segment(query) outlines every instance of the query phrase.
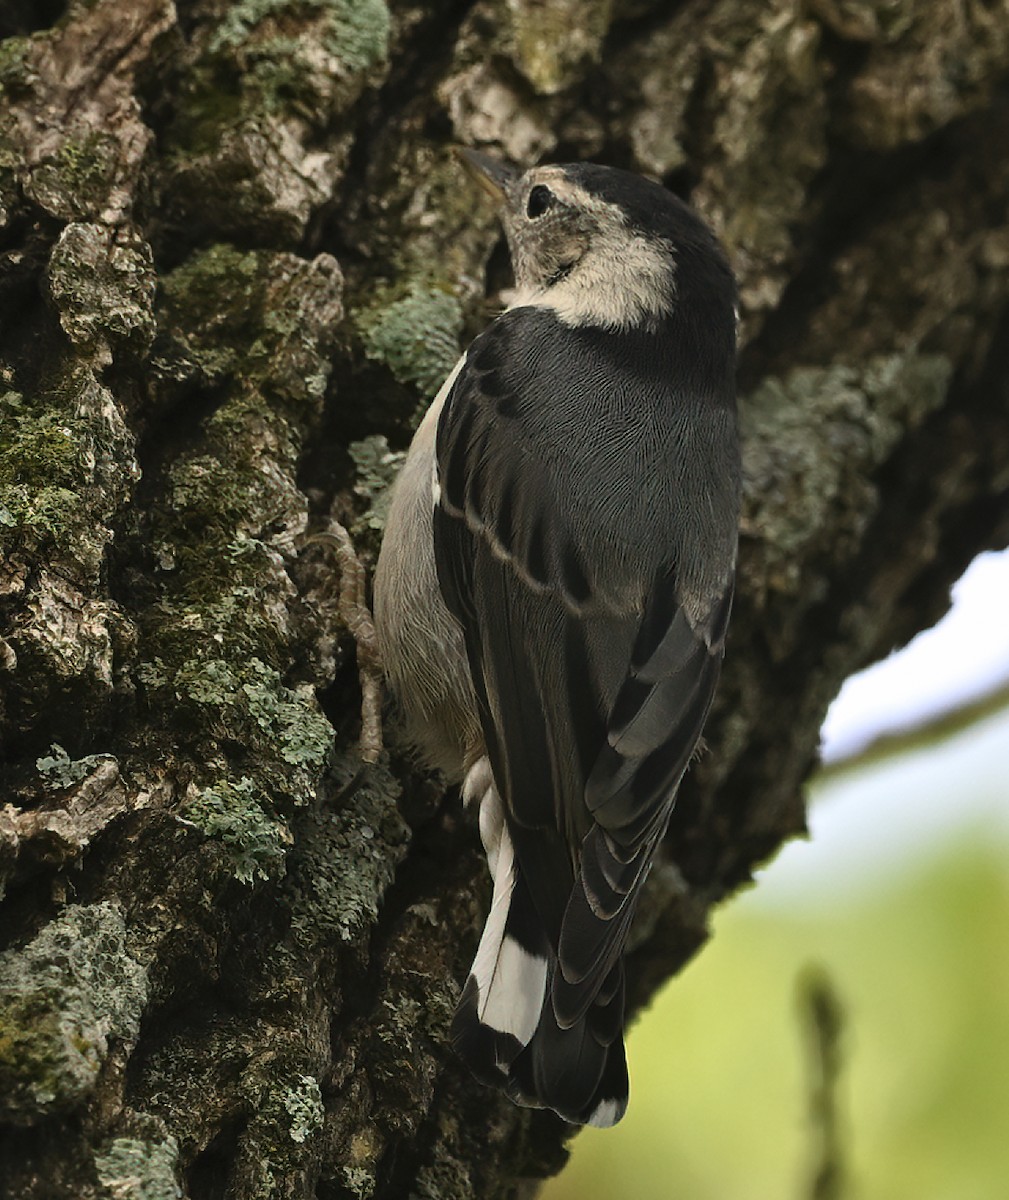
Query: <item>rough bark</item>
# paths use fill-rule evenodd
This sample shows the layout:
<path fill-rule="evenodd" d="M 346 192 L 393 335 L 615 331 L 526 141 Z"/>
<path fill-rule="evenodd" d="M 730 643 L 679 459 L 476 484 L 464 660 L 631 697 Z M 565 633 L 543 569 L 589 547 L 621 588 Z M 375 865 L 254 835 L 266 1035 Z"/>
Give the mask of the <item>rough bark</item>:
<path fill-rule="evenodd" d="M 978 550 L 1007 541 L 1009 470 L 1009 10 L 1004 0 L 687 0 L 456 0 L 430 4 L 376 0 L 49 0 L 0 3 L 0 721 L 3 743 L 0 854 L 0 1193 L 20 1198 L 462 1198 L 524 1195 L 564 1161 L 567 1130 L 548 1114 L 520 1111 L 468 1079 L 445 1044 L 445 1029 L 489 896 L 475 830 L 455 798 L 395 755 L 362 772 L 356 757 L 358 683 L 331 549 L 304 536 L 341 519 L 367 559 L 376 549 L 383 492 L 414 415 L 488 311 L 483 300 L 507 280 L 494 215 L 453 164 L 451 143 L 477 144 L 522 160 L 593 158 L 654 174 L 694 202 L 723 236 L 741 280 L 746 493 L 738 597 L 725 674 L 701 759 L 689 777 L 633 940 L 633 998 L 638 1005 L 703 944 L 709 911 L 804 822 L 801 784 L 814 763 L 822 713 L 844 677 L 933 621 L 946 607 L 949 585 Z"/>

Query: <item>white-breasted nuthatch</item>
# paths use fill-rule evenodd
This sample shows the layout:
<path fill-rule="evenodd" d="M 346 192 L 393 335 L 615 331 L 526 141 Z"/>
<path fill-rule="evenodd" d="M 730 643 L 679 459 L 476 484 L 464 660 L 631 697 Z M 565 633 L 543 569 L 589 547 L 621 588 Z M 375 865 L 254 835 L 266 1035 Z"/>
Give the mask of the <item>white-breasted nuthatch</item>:
<path fill-rule="evenodd" d="M 467 150 L 463 156 L 500 201 L 517 284 L 512 305 L 476 338 L 447 380 L 419 427 L 395 489 L 375 578 L 375 616 L 380 650 L 411 741 L 479 804 L 479 827 L 494 883 L 491 908 L 453 1024 L 453 1044 L 475 1073 L 525 1105 L 549 1107 L 569 1122 L 611 1126 L 626 1110 L 628 1085 L 623 1043 L 624 983 L 622 952 L 643 882 L 669 821 L 677 787 L 697 745 L 720 670 L 734 580 L 740 484 L 735 388 L 735 289 L 732 273 L 713 235 L 693 212 L 661 186 L 627 172 L 591 164 L 540 166 L 524 173 Z"/>

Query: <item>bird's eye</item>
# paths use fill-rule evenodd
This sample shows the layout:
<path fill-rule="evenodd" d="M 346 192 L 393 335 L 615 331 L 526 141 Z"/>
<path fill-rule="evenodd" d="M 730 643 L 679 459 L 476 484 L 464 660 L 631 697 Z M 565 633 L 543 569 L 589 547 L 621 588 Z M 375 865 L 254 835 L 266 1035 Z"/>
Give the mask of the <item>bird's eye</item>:
<path fill-rule="evenodd" d="M 555 197 L 548 187 L 541 185 L 536 185 L 530 191 L 527 203 L 527 216 L 532 219 L 539 217 L 553 205 Z"/>

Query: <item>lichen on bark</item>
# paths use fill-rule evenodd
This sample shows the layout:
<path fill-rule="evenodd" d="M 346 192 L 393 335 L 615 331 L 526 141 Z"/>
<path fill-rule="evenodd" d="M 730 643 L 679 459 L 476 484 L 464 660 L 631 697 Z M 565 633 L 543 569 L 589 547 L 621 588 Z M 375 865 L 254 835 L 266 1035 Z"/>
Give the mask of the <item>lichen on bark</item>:
<path fill-rule="evenodd" d="M 45 1115 L 77 1109 L 93 1089 L 109 1054 L 112 1039 L 130 1046 L 136 1039 L 149 990 L 146 970 L 128 951 L 126 927 L 120 909 L 109 902 L 86 906 L 69 906 L 23 948 L 6 950 L 0 958 L 0 1118 L 26 1125 Z"/>
<path fill-rule="evenodd" d="M 1009 122 L 999 99 L 1009 42 L 990 5 L 730 0 L 420 3 L 328 0 L 73 1 L 0 40 L 0 733 L 4 746 L 0 816 L 0 1188 L 21 1200 L 253 1197 L 469 1200 L 524 1195 L 563 1163 L 566 1132 L 549 1114 L 524 1112 L 470 1080 L 448 1050 L 445 1032 L 486 911 L 490 890 L 470 815 L 396 750 L 365 771 L 356 755 L 359 703 L 352 639 L 341 625 L 337 568 L 320 532 L 339 520 L 373 559 L 389 482 L 418 415 L 461 347 L 489 318 L 507 280 L 494 208 L 462 176 L 450 148 L 459 141 L 522 160 L 594 158 L 655 175 L 693 201 L 721 235 L 741 279 L 741 409 L 747 479 L 737 595 L 725 674 L 706 734 L 709 750 L 689 773 L 631 943 L 631 998 L 637 1007 L 705 941 L 710 910 L 804 821 L 801 785 L 815 759 L 819 721 L 843 677 L 936 618 L 971 554 L 1008 538 L 1009 237 Z M 578 36 L 558 41 L 554 27 L 575 18 Z"/>

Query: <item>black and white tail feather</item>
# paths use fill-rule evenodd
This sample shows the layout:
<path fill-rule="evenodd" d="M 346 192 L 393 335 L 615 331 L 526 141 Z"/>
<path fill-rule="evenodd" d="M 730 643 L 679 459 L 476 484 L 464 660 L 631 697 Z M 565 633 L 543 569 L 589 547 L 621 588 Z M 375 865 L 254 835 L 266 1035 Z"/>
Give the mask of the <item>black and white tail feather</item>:
<path fill-rule="evenodd" d="M 480 830 L 494 885 L 491 904 L 477 952 L 453 1020 L 452 1037 L 455 1049 L 482 1081 L 504 1089 L 517 1104 L 550 1108 L 571 1123 L 609 1127 L 622 1118 L 628 1102 L 628 1082 L 623 1043 L 623 963 L 615 962 L 606 984 L 586 1010 L 562 1026 L 552 1000 L 554 982 L 561 979 L 557 956 L 545 934 L 520 868 L 486 758 L 469 771 L 463 798 L 479 803 Z"/>

